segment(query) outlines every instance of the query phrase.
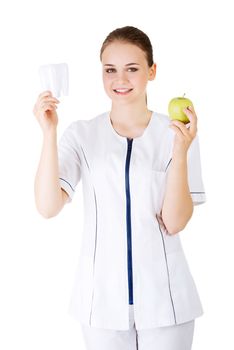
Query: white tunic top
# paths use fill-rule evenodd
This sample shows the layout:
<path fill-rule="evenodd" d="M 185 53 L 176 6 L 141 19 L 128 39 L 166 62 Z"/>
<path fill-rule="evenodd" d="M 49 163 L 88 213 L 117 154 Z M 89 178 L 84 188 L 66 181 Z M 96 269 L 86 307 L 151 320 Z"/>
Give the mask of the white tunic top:
<path fill-rule="evenodd" d="M 70 124 L 60 139 L 58 149 L 61 187 L 67 192 L 71 201 L 78 183 L 81 178 L 83 187 L 84 213 L 84 222 L 81 251 L 69 309 L 69 313 L 82 323 L 94 327 L 121 330 L 129 330 L 129 305 L 133 303 L 136 329 L 142 329 L 179 324 L 193 319 L 203 314 L 202 306 L 182 248 L 179 234 L 169 235 L 160 224 L 156 215 L 161 212 L 167 176 L 170 165 L 175 132 L 169 128 L 170 119 L 165 115 L 154 112 L 149 123 L 141 136 L 132 139 L 119 135 L 112 126 L 108 111 L 89 120 L 78 120 Z M 188 177 L 190 191 L 194 204 L 204 203 L 205 196 L 201 173 L 198 137 L 197 135 L 188 150 Z"/>

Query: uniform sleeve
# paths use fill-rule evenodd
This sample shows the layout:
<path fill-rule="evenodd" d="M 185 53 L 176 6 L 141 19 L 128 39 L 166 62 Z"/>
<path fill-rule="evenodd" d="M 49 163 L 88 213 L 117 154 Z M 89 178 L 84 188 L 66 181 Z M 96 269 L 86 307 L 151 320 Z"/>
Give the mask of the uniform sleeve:
<path fill-rule="evenodd" d="M 201 166 L 200 151 L 198 135 L 196 135 L 189 148 L 188 153 L 187 163 L 188 165 L 188 181 L 190 192 L 194 205 L 203 204 L 206 200 L 206 196 L 204 187 L 203 183 Z"/>
<path fill-rule="evenodd" d="M 76 134 L 76 127 L 75 123 L 71 123 L 67 128 L 61 137 L 58 144 L 58 150 L 59 172 L 59 176 L 61 188 L 65 190 L 69 196 L 68 202 L 71 202 L 75 192 L 75 189 L 81 177 L 81 172 L 80 149 L 78 141 L 78 138 Z"/>

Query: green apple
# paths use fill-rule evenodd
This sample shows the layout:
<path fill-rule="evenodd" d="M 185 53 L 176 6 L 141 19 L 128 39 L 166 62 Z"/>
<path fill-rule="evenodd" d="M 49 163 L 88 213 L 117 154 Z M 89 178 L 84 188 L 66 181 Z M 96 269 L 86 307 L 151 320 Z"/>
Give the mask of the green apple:
<path fill-rule="evenodd" d="M 169 116 L 171 120 L 178 120 L 186 124 L 187 123 L 191 122 L 190 121 L 187 116 L 183 111 L 183 110 L 189 106 L 192 106 L 193 108 L 193 105 L 190 99 L 184 97 L 184 96 L 182 97 L 178 97 L 174 98 L 169 102 L 168 109 Z"/>

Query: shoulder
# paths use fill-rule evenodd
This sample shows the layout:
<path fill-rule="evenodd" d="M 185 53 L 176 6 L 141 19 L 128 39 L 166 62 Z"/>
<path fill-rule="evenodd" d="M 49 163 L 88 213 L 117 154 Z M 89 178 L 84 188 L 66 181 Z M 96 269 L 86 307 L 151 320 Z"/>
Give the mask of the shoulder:
<path fill-rule="evenodd" d="M 162 126 L 168 127 L 170 123 L 170 119 L 168 115 L 161 113 L 153 111 L 153 115 L 155 122 L 159 122 L 161 125 Z"/>
<path fill-rule="evenodd" d="M 65 130 L 65 131 L 78 134 L 76 133 L 82 134 L 91 129 L 95 129 L 97 127 L 102 124 L 106 116 L 107 112 L 104 112 L 88 119 L 81 119 L 75 120 L 69 124 Z"/>
<path fill-rule="evenodd" d="M 174 134 L 174 131 L 169 127 L 171 122 L 171 121 L 168 115 L 161 113 L 157 112 L 153 112 L 153 116 L 154 120 L 153 121 L 155 130 L 156 130 L 163 135 L 167 136 L 169 139 L 173 138 Z"/>
<path fill-rule="evenodd" d="M 75 145 L 73 146 L 77 148 L 79 145 L 84 144 L 88 144 L 92 143 L 95 138 L 96 140 L 97 134 L 101 133 L 102 134 L 105 128 L 105 123 L 107 112 L 104 112 L 88 119 L 79 119 L 72 122 L 67 126 L 62 134 L 61 140 L 65 142 L 70 142 L 68 143 Z"/>

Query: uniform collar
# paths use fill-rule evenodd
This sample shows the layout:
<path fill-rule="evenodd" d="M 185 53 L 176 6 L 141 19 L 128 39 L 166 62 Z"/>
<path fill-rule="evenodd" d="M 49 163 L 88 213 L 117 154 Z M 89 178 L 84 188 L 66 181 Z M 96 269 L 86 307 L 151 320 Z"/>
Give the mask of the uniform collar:
<path fill-rule="evenodd" d="M 120 142 L 125 143 L 127 142 L 128 138 L 125 136 L 119 134 L 114 128 L 111 122 L 110 115 L 110 111 L 107 111 L 105 117 L 106 117 L 107 125 L 109 129 L 112 133 Z M 151 115 L 151 117 L 148 124 L 141 135 L 137 137 L 133 138 L 134 143 L 137 142 L 139 142 L 147 136 L 147 134 L 151 128 L 153 121 L 153 120 L 155 116 L 155 112 L 154 111 Z"/>

